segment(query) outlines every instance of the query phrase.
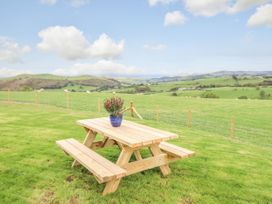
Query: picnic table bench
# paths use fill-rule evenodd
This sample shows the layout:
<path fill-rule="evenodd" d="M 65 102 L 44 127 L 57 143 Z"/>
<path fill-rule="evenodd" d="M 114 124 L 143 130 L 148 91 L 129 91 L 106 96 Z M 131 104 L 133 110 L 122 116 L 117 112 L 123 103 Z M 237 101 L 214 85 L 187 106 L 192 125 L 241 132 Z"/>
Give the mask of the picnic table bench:
<path fill-rule="evenodd" d="M 93 119 L 78 120 L 77 123 L 85 129 L 87 133 L 83 144 L 72 138 L 58 141 L 56 141 L 57 145 L 61 147 L 64 151 L 74 159 L 72 165 L 73 167 L 81 164 L 91 172 L 99 183 L 107 183 L 102 194 L 105 195 L 116 191 L 122 178 L 129 175 L 157 167 L 159 167 L 163 175 L 166 176 L 172 172 L 168 166 L 169 162 L 188 157 L 193 156 L 194 152 L 166 142 L 164 141 L 177 137 L 176 134 L 139 124 L 125 120 L 122 123 L 121 127 L 116 128 L 111 126 L 108 118 L 96 118 Z M 118 146 L 121 151 L 116 164 L 115 164 L 94 151 L 99 148 L 109 147 L 114 145 Z M 145 148 L 150 149 L 152 156 L 143 159 L 140 150 Z M 95 141 L 97 133 L 105 137 L 99 141 Z M 130 161 L 131 157 L 134 153 L 136 161 Z"/>

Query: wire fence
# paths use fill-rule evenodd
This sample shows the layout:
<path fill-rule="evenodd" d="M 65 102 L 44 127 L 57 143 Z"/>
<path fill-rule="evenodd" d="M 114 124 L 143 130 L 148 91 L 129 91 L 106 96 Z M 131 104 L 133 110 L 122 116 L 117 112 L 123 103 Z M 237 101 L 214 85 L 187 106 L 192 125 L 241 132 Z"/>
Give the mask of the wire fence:
<path fill-rule="evenodd" d="M 268 118 L 272 116 L 271 112 L 266 112 L 265 110 L 261 113 L 253 115 L 250 109 L 254 109 L 253 105 L 247 105 L 242 112 L 241 104 L 234 103 L 237 107 L 231 107 L 233 104 L 219 103 L 216 104 L 212 101 L 208 103 L 205 100 L 196 102 L 197 99 L 185 100 L 168 96 L 167 99 L 154 96 L 134 95 L 122 95 L 126 101 L 134 101 L 135 107 L 138 113 L 146 120 L 156 123 L 163 123 L 190 130 L 196 130 L 210 133 L 224 139 L 234 142 L 246 142 L 259 144 L 271 147 L 272 141 L 272 127 Z M 111 93 L 80 93 L 53 91 L 36 92 L 22 92 L 0 91 L 0 100 L 6 104 L 15 102 L 30 103 L 34 105 L 45 104 L 68 109 L 73 110 L 88 111 L 103 116 L 107 115 L 103 107 L 103 102 L 105 98 L 111 96 Z M 257 122 L 263 119 L 263 123 Z M 263 115 L 267 118 L 265 121 Z M 224 99 L 219 99 L 219 101 Z"/>

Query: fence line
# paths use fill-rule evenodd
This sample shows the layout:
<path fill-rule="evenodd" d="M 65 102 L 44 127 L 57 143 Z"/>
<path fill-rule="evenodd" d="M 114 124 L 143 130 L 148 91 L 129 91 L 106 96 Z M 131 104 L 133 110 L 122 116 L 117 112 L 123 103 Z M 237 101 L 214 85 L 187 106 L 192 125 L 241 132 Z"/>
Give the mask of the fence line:
<path fill-rule="evenodd" d="M 234 112 L 231 116 L 228 112 L 223 116 L 217 112 L 214 115 L 206 112 L 195 112 L 190 109 L 186 111 L 184 110 L 175 111 L 167 109 L 167 107 L 156 107 L 155 111 L 142 106 L 141 99 L 134 105 L 134 101 L 130 101 L 130 106 L 134 108 L 135 105 L 139 114 L 146 120 L 157 121 L 164 123 L 176 125 L 182 128 L 187 128 L 216 133 L 217 134 L 226 138 L 224 139 L 230 138 L 231 141 L 245 140 L 249 134 L 252 140 L 258 139 L 251 126 L 246 124 L 253 122 L 244 118 L 238 114 L 240 120 L 244 120 L 244 126 L 239 123 L 239 127 L 235 125 L 235 121 Z M 92 95 L 75 95 L 72 93 L 54 92 L 54 95 L 49 95 L 53 92 L 34 92 L 30 93 L 20 92 L 14 94 L 10 91 L 0 93 L 0 101 L 15 102 L 26 102 L 36 104 L 46 104 L 69 109 L 91 111 L 96 112 L 97 110 L 99 114 L 106 114 L 106 112 L 101 110 L 101 97 L 97 95 L 90 97 Z M 267 137 L 267 132 L 265 128 L 262 135 L 258 135 L 271 143 L 271 137 Z M 135 116 L 133 110 L 129 115 Z M 94 99 L 98 102 L 93 104 Z M 90 98 L 92 102 L 89 102 Z M 149 107 L 152 107 L 151 103 Z"/>
<path fill-rule="evenodd" d="M 8 89 L 7 95 L 8 101 L 9 102 L 11 102 L 10 90 Z"/>
<path fill-rule="evenodd" d="M 131 117 L 134 117 L 134 111 L 133 110 L 134 106 L 134 102 L 132 101 L 130 101 L 130 113 Z"/>
<path fill-rule="evenodd" d="M 102 112 L 101 111 L 101 100 L 99 96 L 98 98 L 98 113 Z"/>

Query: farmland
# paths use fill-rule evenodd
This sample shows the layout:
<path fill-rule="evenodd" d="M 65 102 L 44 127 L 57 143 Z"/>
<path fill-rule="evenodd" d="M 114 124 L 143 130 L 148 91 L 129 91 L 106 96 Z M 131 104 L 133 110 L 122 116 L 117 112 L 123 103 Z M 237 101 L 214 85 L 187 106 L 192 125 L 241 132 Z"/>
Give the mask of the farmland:
<path fill-rule="evenodd" d="M 158 169 L 147 171 L 143 174 L 137 174 L 124 179 L 116 193 L 103 198 L 100 194 L 102 188 L 84 168 L 70 169 L 71 159 L 65 155 L 55 144 L 56 140 L 73 137 L 81 141 L 84 139 L 84 131 L 74 123 L 77 119 L 90 118 L 108 115 L 102 108 L 98 113 L 98 98 L 101 102 L 113 94 L 108 92 L 93 92 L 88 94 L 84 92 L 67 93 L 69 101 L 67 105 L 67 94 L 62 91 L 45 91 L 40 93 L 30 92 L 0 92 L 0 144 L 0 172 L 0 203 L 130 203 L 268 203 L 272 202 L 271 188 L 272 148 L 272 128 L 271 123 L 272 105 L 270 100 L 237 100 L 230 97 L 215 99 L 209 99 L 193 97 L 171 96 L 168 92 L 144 95 L 140 94 L 117 94 L 125 99 L 127 107 L 132 99 L 137 110 L 145 120 L 131 118 L 127 112 L 124 118 L 176 133 L 180 136 L 170 142 L 195 151 L 197 155 L 193 158 L 187 159 L 171 164 L 172 174 L 167 178 L 161 178 Z M 105 156 L 115 162 L 118 153 L 117 149 L 108 149 L 100 152 Z M 235 119 L 235 126 L 234 139 L 230 139 L 230 131 L 232 114 Z M 187 127 L 187 117 L 189 109 L 191 113 L 191 128 Z"/>
<path fill-rule="evenodd" d="M 0 178 L 0 204 L 272 204 L 272 7 L 272 0 L 151 0 L 117 1 L 69 0 L 35 0 L 29 1 L 0 1 Z"/>
<path fill-rule="evenodd" d="M 146 94 L 153 94 L 172 95 L 184 97 L 201 97 L 208 93 L 212 93 L 219 98 L 232 99 L 237 99 L 241 97 L 249 99 L 261 99 L 260 92 L 262 92 L 266 95 L 262 99 L 271 99 L 272 92 L 271 85 L 266 84 L 271 81 L 270 78 L 265 78 L 258 76 L 251 76 L 249 77 L 241 77 L 237 80 L 234 80 L 233 77 L 226 77 L 206 78 L 191 80 L 177 81 L 158 83 L 153 83 L 146 85 L 138 85 L 127 87 L 122 87 L 121 89 L 117 89 L 109 90 L 109 92 L 115 91 L 121 93 L 133 93 L 142 92 Z"/>

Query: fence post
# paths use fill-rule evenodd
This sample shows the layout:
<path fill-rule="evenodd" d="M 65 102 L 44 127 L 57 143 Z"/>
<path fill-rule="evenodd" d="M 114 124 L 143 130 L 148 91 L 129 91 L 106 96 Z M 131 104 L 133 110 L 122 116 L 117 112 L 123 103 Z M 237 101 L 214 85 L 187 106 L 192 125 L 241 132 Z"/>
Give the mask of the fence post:
<path fill-rule="evenodd" d="M 9 88 L 7 92 L 7 97 L 9 103 L 11 101 L 10 94 L 10 90 Z"/>
<path fill-rule="evenodd" d="M 134 102 L 132 100 L 130 103 L 130 109 L 131 117 L 134 117 Z"/>
<path fill-rule="evenodd" d="M 232 142 L 234 139 L 235 124 L 235 122 L 234 113 L 233 115 L 232 113 L 231 125 L 230 134 L 230 138 Z"/>
<path fill-rule="evenodd" d="M 98 98 L 98 111 L 100 114 L 101 110 L 101 100 L 99 96 Z"/>
<path fill-rule="evenodd" d="M 187 119 L 187 125 L 189 129 L 191 125 L 191 111 L 189 109 Z"/>

